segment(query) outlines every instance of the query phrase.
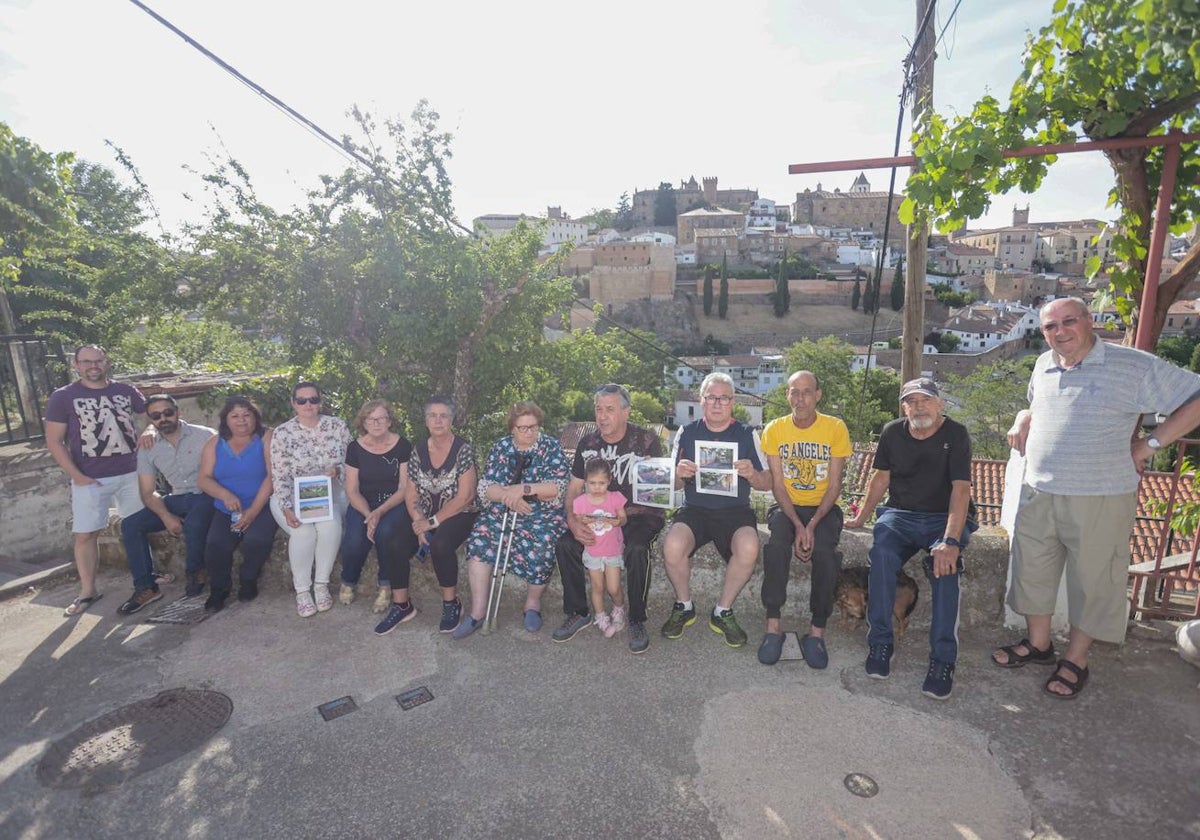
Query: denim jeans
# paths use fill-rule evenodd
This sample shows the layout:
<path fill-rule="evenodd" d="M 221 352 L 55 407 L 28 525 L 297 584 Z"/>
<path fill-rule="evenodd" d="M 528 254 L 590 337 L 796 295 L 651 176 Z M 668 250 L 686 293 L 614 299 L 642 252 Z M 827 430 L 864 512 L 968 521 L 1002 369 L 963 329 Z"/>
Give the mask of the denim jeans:
<path fill-rule="evenodd" d="M 229 514 L 216 510 L 206 540 L 206 560 L 209 573 L 210 592 L 228 594 L 232 587 L 232 571 L 234 550 L 240 545 L 242 553 L 242 562 L 239 575 L 240 582 L 257 581 L 263 567 L 269 559 L 277 530 L 277 525 L 269 510 L 264 508 L 242 534 L 230 530 L 231 518 Z"/>
<path fill-rule="evenodd" d="M 365 517 L 353 507 L 347 508 L 340 552 L 342 561 L 341 578 L 344 585 L 355 586 L 359 582 L 366 559 L 372 547 L 376 547 L 377 561 L 377 580 L 380 587 L 389 584 L 387 571 L 397 558 L 410 559 L 416 552 L 418 547 L 410 516 L 405 505 L 400 504 L 385 512 L 378 522 L 372 543 L 367 537 Z"/>
<path fill-rule="evenodd" d="M 212 499 L 203 493 L 168 494 L 161 499 L 168 511 L 183 520 L 182 533 L 186 550 L 186 573 L 191 574 L 205 569 L 204 556 L 205 542 L 214 511 Z M 149 508 L 146 507 L 121 521 L 121 534 L 135 590 L 155 589 L 152 557 L 148 539 L 148 534 L 167 530 L 161 518 Z"/>
<path fill-rule="evenodd" d="M 870 562 L 868 616 L 869 627 L 868 644 L 894 644 L 892 623 L 897 574 L 906 561 L 919 551 L 927 549 L 944 535 L 948 515 L 943 513 L 914 512 L 881 506 L 877 510 L 877 519 L 873 533 L 873 545 L 869 553 Z M 959 584 L 962 568 L 961 550 L 955 574 L 933 577 L 931 557 L 925 557 L 925 572 L 931 588 L 931 623 L 930 636 L 931 658 L 948 663 L 956 662 L 958 650 Z M 967 526 L 960 538 L 965 550 L 973 527 Z"/>

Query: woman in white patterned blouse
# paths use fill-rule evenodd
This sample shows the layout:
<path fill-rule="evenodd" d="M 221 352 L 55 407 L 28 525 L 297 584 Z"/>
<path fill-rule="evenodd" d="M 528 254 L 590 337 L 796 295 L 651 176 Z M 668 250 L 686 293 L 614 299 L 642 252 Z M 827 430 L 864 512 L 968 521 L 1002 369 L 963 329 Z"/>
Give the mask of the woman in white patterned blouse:
<path fill-rule="evenodd" d="M 342 535 L 342 509 L 331 510 L 332 518 L 317 522 L 302 522 L 297 513 L 294 485 L 296 477 L 329 476 L 334 482 L 334 495 L 330 503 L 336 508 L 343 504 L 344 495 L 341 491 L 345 457 L 350 440 L 349 428 L 341 419 L 321 414 L 322 396 L 317 384 L 302 381 L 293 388 L 291 402 L 296 416 L 275 428 L 269 453 L 274 491 L 269 505 L 277 524 L 289 534 L 288 552 L 296 594 L 297 613 L 303 618 L 331 608 L 333 604 L 329 583 Z"/>

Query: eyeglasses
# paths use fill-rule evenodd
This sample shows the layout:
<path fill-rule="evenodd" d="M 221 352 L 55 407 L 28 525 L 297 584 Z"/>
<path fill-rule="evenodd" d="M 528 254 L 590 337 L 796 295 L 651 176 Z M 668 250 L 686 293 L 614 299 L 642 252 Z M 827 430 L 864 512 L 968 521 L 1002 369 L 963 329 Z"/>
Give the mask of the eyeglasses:
<path fill-rule="evenodd" d="M 322 401 L 322 397 L 318 396 L 314 396 L 312 397 L 294 397 L 293 400 L 296 405 L 305 405 L 309 404 L 316 405 L 320 405 Z"/>
<path fill-rule="evenodd" d="M 102 366 L 107 363 L 108 359 L 103 358 L 99 359 L 77 359 L 76 362 L 80 367 L 98 366 Z"/>
<path fill-rule="evenodd" d="M 1041 325 L 1041 330 L 1046 333 L 1053 332 L 1061 328 L 1069 329 L 1075 326 L 1081 319 L 1077 316 L 1065 317 L 1061 322 L 1049 322 Z"/>
<path fill-rule="evenodd" d="M 382 417 L 370 417 L 366 418 L 366 422 L 371 423 L 388 423 L 390 420 L 390 418 L 386 416 Z"/>
<path fill-rule="evenodd" d="M 525 433 L 538 430 L 541 424 L 536 424 L 524 425 L 514 425 L 514 430 Z"/>
<path fill-rule="evenodd" d="M 448 421 L 452 419 L 452 415 L 447 412 L 432 412 L 424 414 L 426 419 L 432 421 L 443 420 Z"/>
<path fill-rule="evenodd" d="M 726 395 L 716 396 L 709 395 L 703 398 L 704 402 L 711 404 L 728 405 L 734 400 L 733 396 Z"/>
<path fill-rule="evenodd" d="M 173 408 L 169 408 L 158 412 L 148 412 L 147 415 L 150 420 L 157 421 L 163 418 L 172 418 L 176 416 L 177 410 Z"/>

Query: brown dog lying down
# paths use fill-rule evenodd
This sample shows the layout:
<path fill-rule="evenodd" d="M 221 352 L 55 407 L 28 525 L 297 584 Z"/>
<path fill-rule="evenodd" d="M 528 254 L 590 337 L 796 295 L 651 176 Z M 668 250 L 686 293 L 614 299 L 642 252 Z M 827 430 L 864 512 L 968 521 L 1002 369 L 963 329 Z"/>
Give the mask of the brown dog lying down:
<path fill-rule="evenodd" d="M 835 592 L 835 602 L 841 613 L 840 626 L 849 629 L 857 629 L 866 615 L 869 595 L 868 577 L 870 572 L 867 567 L 848 567 L 839 572 Z M 903 638 L 909 619 L 917 603 L 919 591 L 915 580 L 902 569 L 897 573 L 897 589 L 893 610 L 894 628 L 898 640 Z"/>

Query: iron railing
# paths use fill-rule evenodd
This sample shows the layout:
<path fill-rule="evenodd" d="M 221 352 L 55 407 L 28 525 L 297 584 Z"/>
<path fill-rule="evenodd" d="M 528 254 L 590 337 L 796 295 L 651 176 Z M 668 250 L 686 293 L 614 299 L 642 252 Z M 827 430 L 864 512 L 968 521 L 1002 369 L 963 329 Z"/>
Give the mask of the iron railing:
<path fill-rule="evenodd" d="M 60 342 L 35 335 L 19 334 L 15 335 L 0 335 L 0 445 L 45 439 L 45 432 L 42 419 L 46 401 L 52 390 L 68 383 L 68 368 Z"/>

